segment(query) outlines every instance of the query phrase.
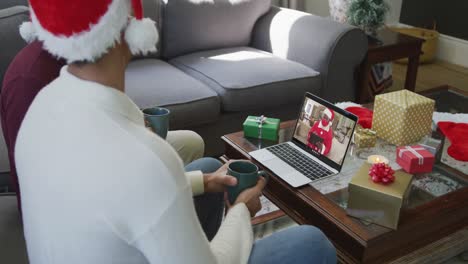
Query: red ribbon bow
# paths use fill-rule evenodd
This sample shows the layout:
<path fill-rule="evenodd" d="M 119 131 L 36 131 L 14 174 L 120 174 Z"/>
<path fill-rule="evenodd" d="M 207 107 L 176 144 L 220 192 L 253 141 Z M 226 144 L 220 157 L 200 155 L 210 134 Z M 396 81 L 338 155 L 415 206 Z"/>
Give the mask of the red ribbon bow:
<path fill-rule="evenodd" d="M 395 172 L 388 164 L 384 163 L 376 163 L 374 164 L 373 164 L 369 171 L 369 175 L 374 183 L 378 183 L 386 185 L 393 183 L 395 179 L 394 174 Z"/>

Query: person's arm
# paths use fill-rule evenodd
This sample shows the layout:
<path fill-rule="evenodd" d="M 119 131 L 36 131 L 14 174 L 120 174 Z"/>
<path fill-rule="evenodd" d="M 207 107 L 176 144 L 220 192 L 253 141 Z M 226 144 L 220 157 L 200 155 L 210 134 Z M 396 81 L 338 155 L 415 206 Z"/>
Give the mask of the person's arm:
<path fill-rule="evenodd" d="M 320 144 L 320 151 L 322 155 L 326 155 L 324 153 L 326 152 L 327 148 L 325 144 L 321 143 Z"/>
<path fill-rule="evenodd" d="M 191 187 L 193 195 L 194 196 L 200 195 L 204 193 L 205 192 L 204 185 L 204 174 L 200 171 L 189 171 L 191 172 L 186 172 L 185 175 Z"/>
<path fill-rule="evenodd" d="M 215 237 L 213 239 L 210 245 L 218 263 L 247 263 L 249 258 L 254 239 L 251 224 L 251 219 L 249 211 L 244 203 L 239 203 L 230 209 L 226 218 Z"/>
<path fill-rule="evenodd" d="M 327 155 L 330 151 L 332 146 L 333 134 L 333 129 L 332 131 L 331 127 L 329 131 L 324 138 L 324 141 L 322 145 L 323 146 L 322 153 L 323 155 Z"/>
<path fill-rule="evenodd" d="M 167 207 L 163 214 L 154 222 L 152 226 L 136 239 L 131 244 L 140 250 L 151 264 L 156 263 L 174 263 L 172 264 L 193 263 L 208 264 L 215 263 L 232 264 L 247 263 L 250 253 L 253 241 L 252 231 L 250 221 L 250 215 L 246 206 L 242 203 L 237 205 L 230 209 L 220 229 L 213 240 L 210 244 L 202 230 L 197 218 L 188 189 L 180 191 L 174 199 Z"/>
<path fill-rule="evenodd" d="M 312 148 L 313 147 L 315 146 L 311 143 L 310 142 L 310 138 L 314 131 L 314 125 L 309 131 L 307 139 L 307 145 Z"/>
<path fill-rule="evenodd" d="M 244 191 L 238 196 L 234 205 L 229 210 L 224 221 L 210 245 L 202 230 L 195 212 L 192 199 L 188 193 L 189 186 L 180 189 L 175 196 L 165 194 L 166 199 L 172 201 L 164 209 L 164 213 L 158 215 L 158 219 L 144 232 L 139 232 L 139 236 L 131 244 L 140 249 L 150 263 L 221 263 L 232 264 L 247 263 L 252 248 L 253 238 L 251 223 L 251 217 L 261 209 L 260 196 L 266 184 L 265 178 L 260 178 L 255 186 Z M 165 192 L 169 191 L 165 187 Z"/>
<path fill-rule="evenodd" d="M 310 139 L 311 135 L 317 131 L 318 127 L 319 121 L 316 121 L 311 128 L 309 132 L 307 142 L 309 147 L 314 148 L 318 147 L 317 145 L 310 143 Z"/>
<path fill-rule="evenodd" d="M 227 169 L 229 165 L 233 160 L 231 160 L 218 169 L 217 171 L 212 173 L 204 174 L 200 171 L 196 171 L 186 172 L 185 174 L 192 188 L 193 196 L 195 196 L 205 193 L 203 192 L 211 193 L 220 192 L 224 192 L 227 186 L 234 186 L 237 184 L 237 180 L 234 177 L 227 175 Z"/>
<path fill-rule="evenodd" d="M 110 228 L 119 237 L 139 251 L 138 255 L 145 256 L 147 263 L 197 263 L 210 264 L 225 257 L 218 257 L 220 251 L 213 250 L 204 233 L 195 211 L 191 189 L 192 188 L 187 180 L 182 162 L 172 147 L 160 138 L 156 138 L 145 129 L 138 126 L 135 129 L 135 138 L 145 144 L 135 144 L 131 142 L 124 146 L 129 149 L 136 148 L 134 152 L 139 154 L 137 156 L 127 151 L 131 161 L 125 171 L 138 171 L 138 178 L 122 185 L 120 192 L 130 194 L 112 199 L 115 208 L 124 208 L 117 210 L 109 210 L 111 216 L 117 214 L 119 218 L 109 217 Z M 222 238 L 223 243 L 221 247 L 226 249 L 229 259 L 223 259 L 223 263 L 244 263 L 248 260 L 241 259 L 242 256 L 248 256 L 252 245 L 251 241 L 238 242 L 239 237 L 243 240 L 251 235 L 250 216 L 246 206 L 237 205 L 241 208 L 235 210 L 231 209 L 226 216 L 225 221 L 221 226 L 221 230 L 216 234 L 217 239 Z M 138 191 L 134 193 L 128 193 L 129 189 Z M 235 233 L 235 237 L 230 237 L 229 233 Z M 218 248 L 215 241 L 212 248 Z M 247 199 L 243 204 L 249 204 Z"/>

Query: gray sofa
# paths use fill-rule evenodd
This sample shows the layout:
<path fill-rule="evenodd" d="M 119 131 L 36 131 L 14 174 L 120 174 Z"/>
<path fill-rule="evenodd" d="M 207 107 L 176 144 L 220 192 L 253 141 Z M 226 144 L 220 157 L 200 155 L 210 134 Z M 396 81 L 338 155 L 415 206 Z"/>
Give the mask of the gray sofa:
<path fill-rule="evenodd" d="M 215 0 L 210 4 L 194 4 L 187 0 L 144 0 L 145 14 L 157 21 L 161 36 L 158 53 L 136 58 L 128 67 L 126 78 L 127 94 L 142 108 L 157 105 L 171 108 L 171 129 L 190 129 L 199 133 L 205 140 L 207 155 L 215 156 L 223 153 L 223 145 L 220 138 L 223 134 L 240 130 L 247 115 L 266 115 L 284 120 L 296 118 L 304 92 L 311 92 L 333 102 L 355 100 L 355 70 L 363 58 L 367 48 L 367 38 L 363 32 L 355 28 L 334 22 L 328 19 L 292 10 L 270 6 L 269 0 L 236 1 Z M 18 26 L 29 17 L 26 0 L 1 0 L 0 8 L 0 85 L 7 68 L 13 58 L 26 44 L 19 36 Z M 25 263 L 24 246 L 16 215 L 11 215 L 16 207 L 15 199 L 0 197 L 0 237 L 12 237 L 2 248 L 11 248 L 1 257 L 9 263 Z M 9 172 L 5 142 L 0 142 L 0 172 Z"/>
<path fill-rule="evenodd" d="M 224 152 L 220 138 L 223 134 L 241 129 L 242 120 L 249 114 L 263 114 L 285 120 L 295 118 L 303 94 L 308 91 L 334 102 L 355 99 L 355 68 L 363 59 L 367 46 L 367 40 L 363 32 L 355 28 L 334 22 L 328 19 L 292 10 L 270 6 L 270 0 L 256 0 L 236 5 L 227 0 L 216 0 L 214 4 L 195 4 L 185 0 L 144 0 L 145 14 L 157 21 L 160 28 L 161 38 L 159 45 L 159 53 L 134 60 L 128 68 L 126 89 L 129 96 L 141 107 L 160 105 L 172 109 L 171 129 L 191 129 L 201 134 L 206 143 L 206 155 L 216 155 Z M 24 9 L 16 7 L 1 11 L 0 21 L 1 33 L 0 82 L 8 64 L 14 56 L 25 44 L 18 36 L 17 25 L 28 17 Z M 26 0 L 1 0 L 0 9 L 25 4 Z"/>

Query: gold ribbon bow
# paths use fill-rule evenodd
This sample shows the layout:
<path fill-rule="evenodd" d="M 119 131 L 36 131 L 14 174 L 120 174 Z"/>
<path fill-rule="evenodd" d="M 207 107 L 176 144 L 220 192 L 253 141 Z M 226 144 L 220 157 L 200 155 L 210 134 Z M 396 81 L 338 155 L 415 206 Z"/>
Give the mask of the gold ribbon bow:
<path fill-rule="evenodd" d="M 370 129 L 365 129 L 361 127 L 358 127 L 356 133 L 368 136 L 375 136 L 376 134 L 376 132 Z"/>
<path fill-rule="evenodd" d="M 263 115 L 260 116 L 255 118 L 248 118 L 247 121 L 251 121 L 257 123 L 258 125 L 258 139 L 262 139 L 262 135 L 263 125 L 266 124 L 274 124 L 273 122 L 267 121 L 267 117 L 266 117 Z"/>

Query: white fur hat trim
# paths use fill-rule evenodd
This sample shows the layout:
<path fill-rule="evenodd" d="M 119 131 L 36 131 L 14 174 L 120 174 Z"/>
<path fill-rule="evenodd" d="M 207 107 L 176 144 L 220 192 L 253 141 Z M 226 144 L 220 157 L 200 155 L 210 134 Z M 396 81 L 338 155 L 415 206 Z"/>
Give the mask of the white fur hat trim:
<path fill-rule="evenodd" d="M 33 22 L 23 22 L 21 25 L 19 30 L 20 32 L 21 37 L 28 43 L 30 43 L 37 39 L 36 30 L 35 32 L 34 25 L 31 23 Z"/>
<path fill-rule="evenodd" d="M 157 52 L 156 44 L 159 39 L 159 35 L 153 20 L 146 18 L 139 20 L 132 18 L 125 31 L 125 39 L 131 51 L 132 55 L 146 55 L 151 52 Z"/>

